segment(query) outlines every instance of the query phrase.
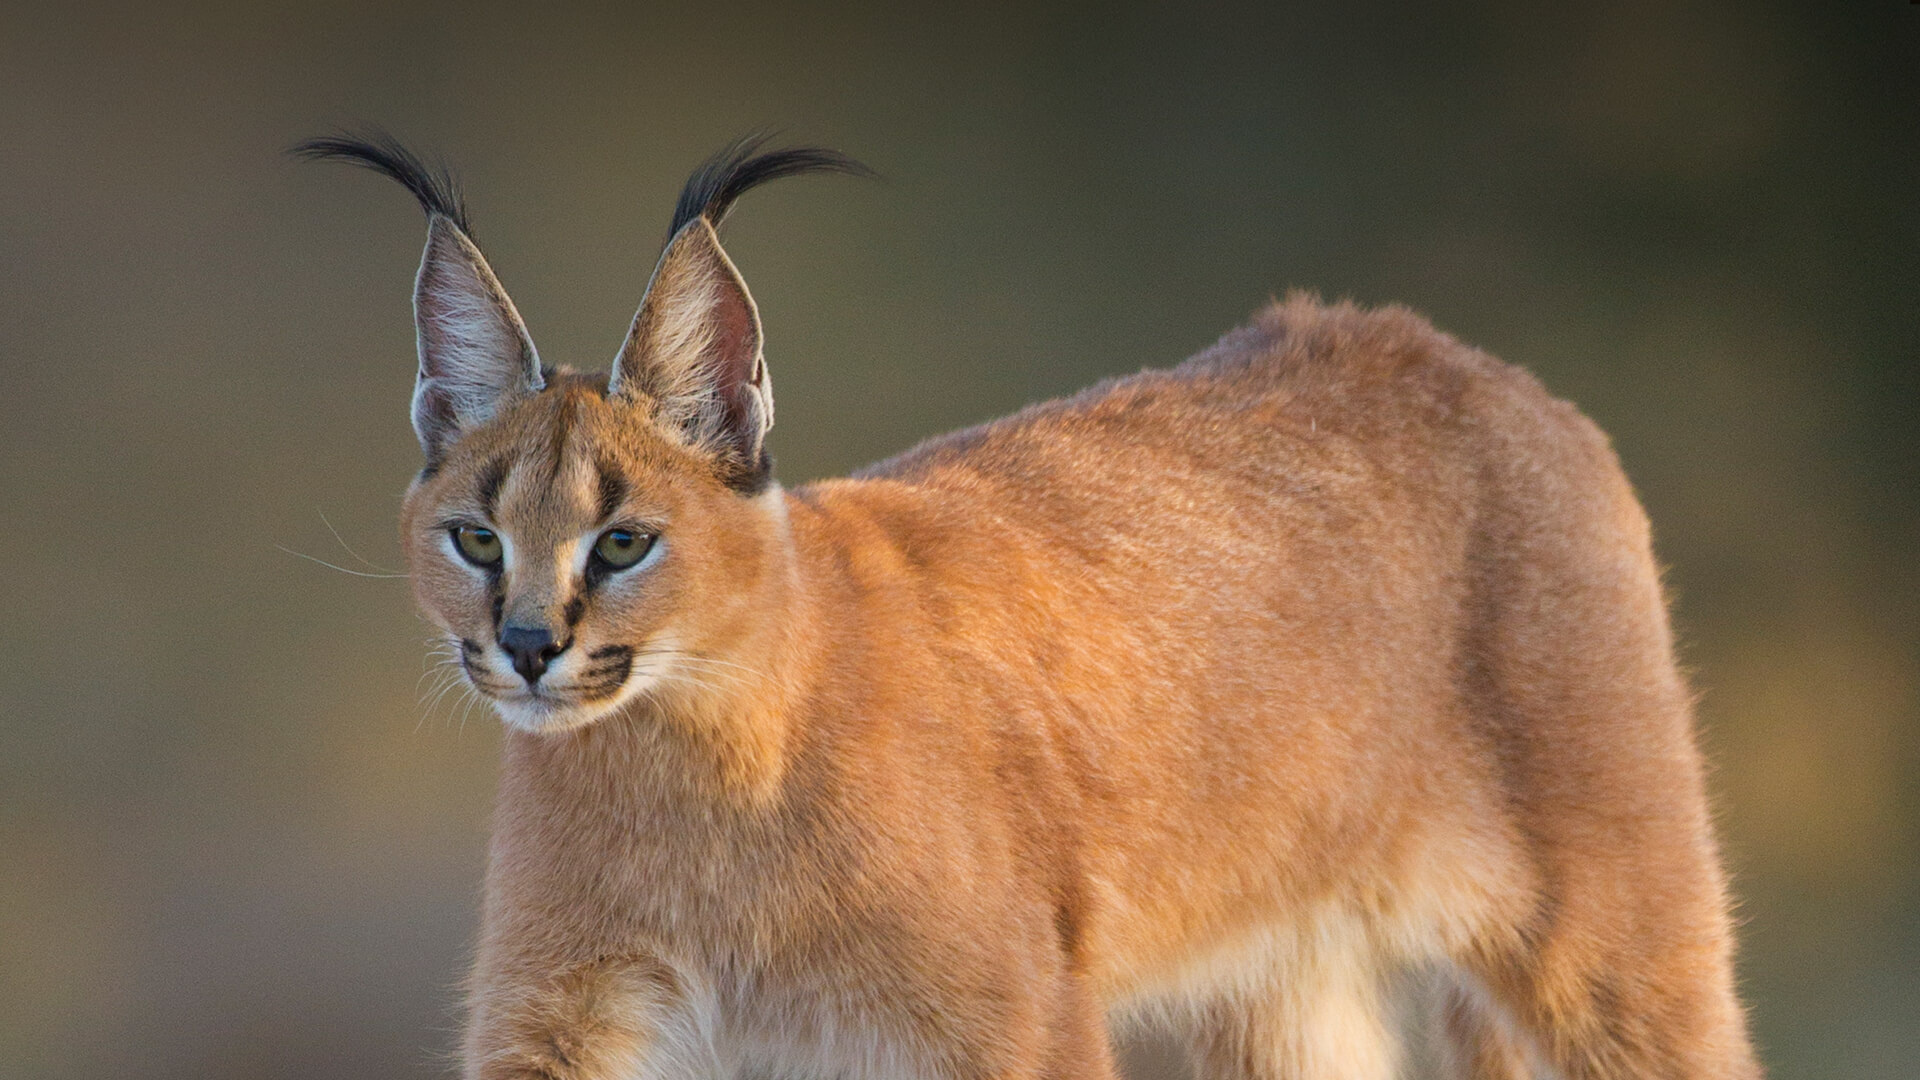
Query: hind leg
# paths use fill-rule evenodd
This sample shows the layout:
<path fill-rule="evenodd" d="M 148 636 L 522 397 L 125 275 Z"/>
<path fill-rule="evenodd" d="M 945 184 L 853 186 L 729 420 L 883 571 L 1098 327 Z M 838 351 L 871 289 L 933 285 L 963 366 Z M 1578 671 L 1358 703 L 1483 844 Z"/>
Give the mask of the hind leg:
<path fill-rule="evenodd" d="M 1511 1033 L 1525 1056 L 1565 1080 L 1621 1080 L 1656 1077 L 1674 1080 L 1755 1080 L 1759 1074 L 1733 987 L 1731 923 L 1691 747 L 1677 741 L 1681 751 L 1668 756 L 1559 754 L 1552 786 L 1522 803 L 1532 845 L 1533 884 L 1501 928 L 1478 937 L 1455 961 L 1473 975 L 1492 1007 L 1493 1034 Z M 1576 769 L 1589 771 L 1578 787 L 1566 780 Z"/>
<path fill-rule="evenodd" d="M 1482 975 L 1525 1034 L 1530 1052 L 1568 1080 L 1624 1080 L 1649 1076 L 1685 1080 L 1756 1080 L 1761 1074 L 1746 1038 L 1743 1017 L 1734 996 L 1724 947 L 1713 940 L 1651 927 L 1633 941 L 1611 941 L 1562 925 L 1526 953 L 1498 958 L 1482 966 Z"/>
<path fill-rule="evenodd" d="M 1582 798 L 1535 799 L 1531 807 L 1532 861 L 1537 871 L 1530 901 L 1502 931 L 1482 938 L 1457 962 L 1473 973 L 1532 1055 L 1565 1080 L 1622 1080 L 1654 1076 L 1676 1080 L 1755 1080 L 1759 1075 L 1733 985 L 1730 918 L 1691 747 L 1667 757 L 1616 755 L 1607 770 L 1584 764 L 1598 774 Z"/>
<path fill-rule="evenodd" d="M 1553 418 L 1534 404 L 1517 404 L 1509 415 L 1536 427 L 1522 442 L 1489 459 L 1493 497 L 1483 528 L 1486 557 L 1477 565 L 1464 692 L 1499 775 L 1534 878 L 1524 909 L 1505 922 L 1505 936 L 1456 959 L 1475 973 L 1533 1040 L 1545 1061 L 1566 1080 L 1656 1077 L 1678 1080 L 1749 1080 L 1759 1075 L 1732 986 L 1731 929 L 1692 725 L 1690 694 L 1675 665 L 1666 607 L 1643 515 L 1605 440 L 1589 423 Z"/>

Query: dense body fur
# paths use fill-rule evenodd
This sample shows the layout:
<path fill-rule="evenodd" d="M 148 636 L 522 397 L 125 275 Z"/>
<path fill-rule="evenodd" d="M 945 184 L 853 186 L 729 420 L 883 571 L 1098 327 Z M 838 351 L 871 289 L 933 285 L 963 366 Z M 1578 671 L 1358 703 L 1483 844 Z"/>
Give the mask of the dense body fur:
<path fill-rule="evenodd" d="M 1452 342 L 1406 311 L 1365 312 L 1293 299 L 1174 371 L 1142 373 L 922 447 L 857 477 L 764 496 L 736 574 L 754 587 L 746 649 L 716 640 L 709 655 L 754 669 L 745 682 L 648 699 L 576 732 L 510 733 L 475 997 L 473 1060 L 568 1077 L 688 1073 L 860 1076 L 1109 1076 L 1108 1021 L 1153 1015 L 1187 1034 L 1206 1077 L 1389 1076 L 1397 1063 L 1386 1007 L 1398 978 L 1438 968 L 1458 981 L 1467 1051 L 1549 1065 L 1573 1077 L 1754 1076 L 1729 980 L 1727 917 L 1689 724 L 1643 515 L 1598 429 L 1522 373 Z M 536 408 L 604 408 L 584 379 Z"/>
<path fill-rule="evenodd" d="M 853 477 L 787 490 L 756 473 L 771 412 L 756 313 L 704 217 L 677 230 L 611 379 L 528 366 L 531 344 L 464 233 L 430 237 L 419 300 L 424 327 L 496 303 L 498 324 L 455 327 L 496 357 L 479 375 L 423 336 L 421 385 L 505 386 L 414 417 L 431 462 L 408 496 L 403 525 L 417 595 L 509 724 L 465 1051 L 469 1077 L 1048 1078 L 1112 1078 L 1110 1030 L 1149 1023 L 1174 1033 L 1205 1078 L 1388 1078 L 1406 1065 L 1395 1018 L 1411 990 L 1437 1000 L 1446 1068 L 1473 1076 L 1757 1078 L 1731 979 L 1727 904 L 1646 521 L 1603 434 L 1525 374 L 1436 332 L 1413 313 L 1288 299 L 1177 369 L 1143 372 L 925 445 Z M 588 548 L 618 532 L 655 538 L 644 562 L 611 571 Z M 478 533 L 501 537 L 497 561 L 459 552 Z M 553 643 L 535 665 L 513 636 L 537 630 Z M 446 283 L 471 280 L 472 304 L 441 305 Z"/>

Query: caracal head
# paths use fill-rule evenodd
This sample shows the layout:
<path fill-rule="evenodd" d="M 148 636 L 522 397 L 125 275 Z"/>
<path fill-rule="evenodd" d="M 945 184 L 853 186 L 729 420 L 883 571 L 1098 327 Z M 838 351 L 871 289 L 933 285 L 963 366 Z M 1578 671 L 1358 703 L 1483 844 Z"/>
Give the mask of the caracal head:
<path fill-rule="evenodd" d="M 337 138 L 303 143 L 301 154 L 363 164 L 406 184 L 428 211 L 429 231 L 414 294 L 419 360 L 411 417 L 427 463 L 407 494 L 402 516 L 403 541 L 417 602 L 454 648 L 467 680 L 512 727 L 532 732 L 558 732 L 592 723 L 642 695 L 711 686 L 730 677 L 714 656 L 734 638 L 773 563 L 768 554 L 784 531 L 783 503 L 764 447 L 774 409 L 757 309 L 714 228 L 739 193 L 766 179 L 812 170 L 863 171 L 849 160 L 822 150 L 791 150 L 755 155 L 755 142 L 737 143 L 697 171 L 682 195 L 671 236 L 609 376 L 545 368 L 517 311 L 472 239 L 453 183 L 390 140 Z"/>

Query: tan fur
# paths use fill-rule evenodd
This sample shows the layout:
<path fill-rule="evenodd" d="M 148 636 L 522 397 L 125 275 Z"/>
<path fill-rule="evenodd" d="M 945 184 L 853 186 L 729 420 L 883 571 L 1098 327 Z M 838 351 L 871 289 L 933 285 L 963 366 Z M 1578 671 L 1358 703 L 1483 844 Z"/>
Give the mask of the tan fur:
<path fill-rule="evenodd" d="M 420 604 L 450 634 L 482 645 L 472 669 L 510 721 L 472 997 L 466 1072 L 473 1077 L 1112 1078 L 1109 1025 L 1160 1024 L 1181 1034 L 1206 1078 L 1377 1078 L 1404 1067 L 1392 1020 L 1396 988 L 1416 979 L 1441 984 L 1462 1074 L 1713 1078 L 1757 1077 L 1731 981 L 1727 906 L 1646 521 L 1602 433 L 1527 375 L 1438 333 L 1413 314 L 1289 299 L 1178 368 L 1128 377 L 923 446 L 852 478 L 746 495 L 724 486 L 698 444 L 655 424 L 658 405 L 564 370 L 463 437 L 408 496 L 403 527 Z M 581 590 L 579 554 L 601 527 L 594 478 L 607 465 L 627 479 L 622 518 L 657 526 L 665 546 L 649 570 L 610 579 L 583 604 L 545 702 L 516 701 L 481 578 L 450 552 L 443 522 L 474 514 L 487 470 L 506 469 L 491 518 L 514 554 L 500 587 L 507 609 L 553 616 Z M 634 673 L 616 695 L 566 695 L 591 650 L 635 646 Z"/>

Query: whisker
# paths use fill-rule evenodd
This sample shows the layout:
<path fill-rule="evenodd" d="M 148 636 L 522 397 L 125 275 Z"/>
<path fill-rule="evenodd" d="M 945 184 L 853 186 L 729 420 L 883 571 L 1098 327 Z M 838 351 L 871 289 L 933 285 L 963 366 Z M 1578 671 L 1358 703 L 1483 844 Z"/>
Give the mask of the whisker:
<path fill-rule="evenodd" d="M 684 668 L 690 668 L 708 676 L 727 680 L 731 685 L 745 689 L 752 689 L 759 685 L 760 680 L 750 680 L 725 669 L 699 666 L 697 661 L 686 658 L 676 658 L 675 665 Z"/>
<path fill-rule="evenodd" d="M 316 508 L 316 512 L 333 537 L 346 552 L 356 560 L 373 570 L 388 574 L 403 576 L 407 575 L 373 563 L 362 556 L 345 542 L 338 530 L 334 527 L 323 512 Z"/>
<path fill-rule="evenodd" d="M 750 674 L 763 681 L 769 677 L 764 672 L 746 665 L 715 658 L 700 656 L 670 649 L 658 648 L 636 653 L 636 657 L 648 657 L 661 658 L 677 664 L 706 665 L 708 670 L 715 674 L 726 674 L 716 669 L 723 668 L 733 669 Z"/>
<path fill-rule="evenodd" d="M 440 681 L 448 675 L 444 665 L 436 665 L 423 671 L 416 683 L 416 693 L 417 703 L 424 703 L 428 692 L 421 692 L 421 686 L 430 679 L 434 680 L 433 685 L 437 688 Z"/>
<path fill-rule="evenodd" d="M 766 674 L 758 669 L 746 665 L 720 659 L 682 653 L 677 657 L 684 662 L 692 662 L 711 665 L 717 665 L 737 669 L 754 675 L 762 679 L 767 678 Z"/>
<path fill-rule="evenodd" d="M 444 731 L 451 727 L 457 704 L 465 690 L 459 683 L 449 684 L 433 704 L 433 716 L 437 729 Z"/>
<path fill-rule="evenodd" d="M 714 680 L 721 679 L 727 680 L 726 685 L 736 688 L 746 687 L 745 683 L 729 673 L 687 667 L 676 664 L 669 664 L 648 673 L 660 678 L 679 678 L 700 686 L 711 689 L 721 689 L 724 685 Z"/>
<path fill-rule="evenodd" d="M 436 679 L 444 677 L 447 673 L 446 669 L 447 665 L 443 662 L 423 671 L 416 681 L 415 689 L 417 702 L 423 702 L 426 695 L 422 692 L 421 688 L 431 677 Z"/>
<path fill-rule="evenodd" d="M 430 697 L 436 699 L 461 678 L 462 669 L 453 639 L 445 637 L 428 638 L 426 654 L 423 658 L 423 670 L 415 685 L 417 703 L 423 707 L 415 728 L 416 732 L 424 725 L 431 714 L 432 706 L 427 704 Z M 420 687 L 431 679 L 432 683 L 423 693 Z"/>
<path fill-rule="evenodd" d="M 277 549 L 287 554 L 310 561 L 345 574 L 365 578 L 407 578 L 411 575 L 400 573 L 375 573 L 360 571 L 342 567 L 322 559 L 293 550 L 282 545 L 275 544 Z"/>
<path fill-rule="evenodd" d="M 458 683 L 448 683 L 441 687 L 427 704 L 422 713 L 423 722 L 436 716 L 440 706 L 447 696 L 454 691 Z"/>
<path fill-rule="evenodd" d="M 748 690 L 762 686 L 762 680 L 733 673 L 719 667 L 699 667 L 699 665 L 692 665 L 686 669 L 717 678 L 725 678 L 734 686 Z"/>
<path fill-rule="evenodd" d="M 419 699 L 421 710 L 414 729 L 416 733 L 426 724 L 432 713 L 433 706 L 429 701 L 430 697 L 435 703 L 457 679 L 457 674 L 448 679 L 446 672 L 435 672 L 439 679 L 426 694 L 421 695 Z"/>
<path fill-rule="evenodd" d="M 453 676 L 445 681 L 435 693 L 426 706 L 426 715 L 430 715 L 453 689 L 464 684 L 457 671 Z"/>
<path fill-rule="evenodd" d="M 702 680 L 685 671 L 670 670 L 656 673 L 656 678 L 663 682 L 671 680 L 678 680 L 699 689 L 715 692 L 724 691 L 726 687 Z"/>
<path fill-rule="evenodd" d="M 468 716 L 474 707 L 481 699 L 480 694 L 469 685 L 460 715 L 458 727 L 459 733 L 464 734 L 464 730 Z"/>

